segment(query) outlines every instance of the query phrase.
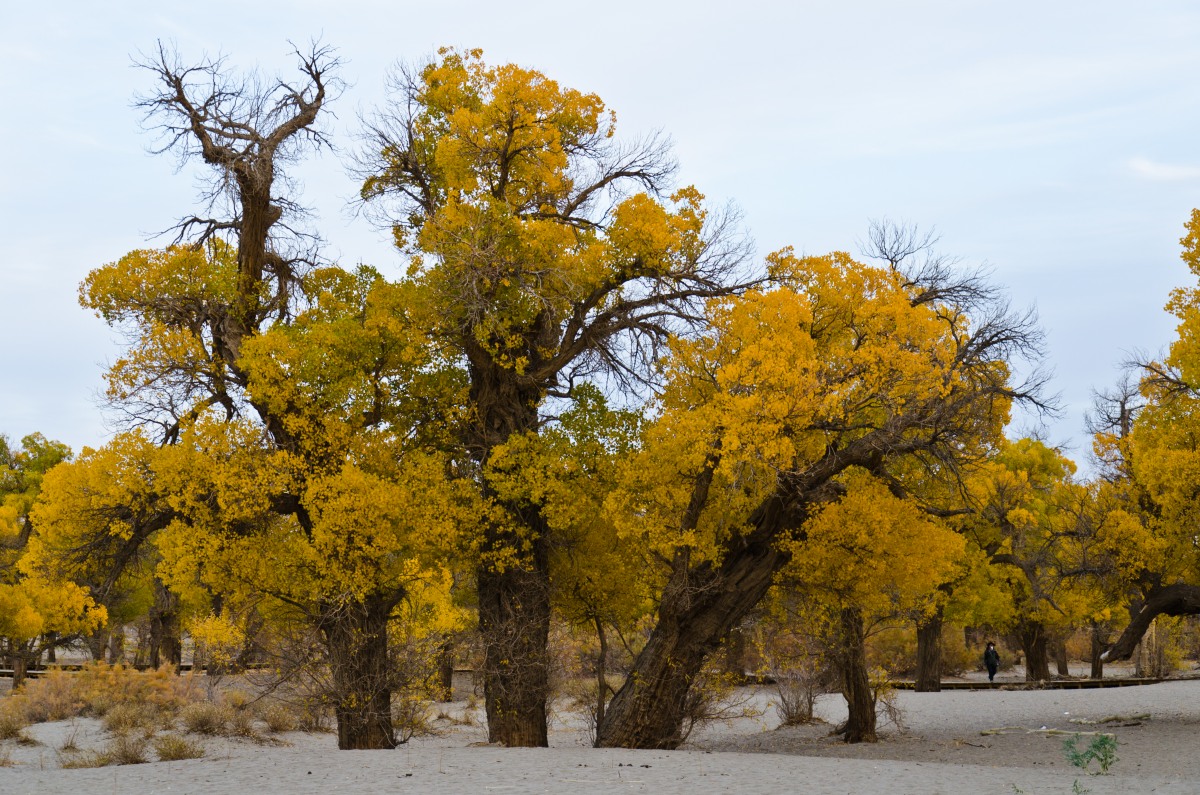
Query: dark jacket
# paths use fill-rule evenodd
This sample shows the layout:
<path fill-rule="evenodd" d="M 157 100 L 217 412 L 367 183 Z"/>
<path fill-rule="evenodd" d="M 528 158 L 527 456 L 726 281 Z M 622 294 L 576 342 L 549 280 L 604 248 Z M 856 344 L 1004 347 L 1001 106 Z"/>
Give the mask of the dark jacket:
<path fill-rule="evenodd" d="M 999 655 L 994 647 L 988 647 L 985 651 L 983 657 L 984 663 L 987 668 L 991 669 L 999 667 Z"/>

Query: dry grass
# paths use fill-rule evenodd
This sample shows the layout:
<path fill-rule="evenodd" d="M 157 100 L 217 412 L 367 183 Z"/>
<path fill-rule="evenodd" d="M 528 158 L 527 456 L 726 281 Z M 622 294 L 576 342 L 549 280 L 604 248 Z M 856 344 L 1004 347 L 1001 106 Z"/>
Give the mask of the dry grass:
<path fill-rule="evenodd" d="M 295 731 L 298 727 L 299 720 L 295 713 L 282 704 L 272 703 L 259 710 L 259 717 L 266 725 L 269 732 L 278 733 Z"/>
<path fill-rule="evenodd" d="M 102 720 L 105 729 L 115 734 L 121 734 L 138 731 L 149 735 L 171 724 L 169 715 L 151 704 L 126 702 L 115 705 L 106 712 Z"/>
<path fill-rule="evenodd" d="M 20 738 L 30 723 L 21 709 L 11 701 L 6 701 L 0 708 L 0 741 L 11 740 Z"/>
<path fill-rule="evenodd" d="M 93 663 L 74 673 L 52 669 L 45 677 L 29 681 L 21 691 L 9 697 L 8 704 L 22 714 L 27 723 L 33 723 L 87 716 L 103 717 L 120 705 L 136 704 L 151 708 L 159 714 L 173 714 L 187 704 L 202 699 L 204 694 L 191 675 L 180 676 L 167 666 L 154 671 L 143 672 L 124 666 Z"/>
<path fill-rule="evenodd" d="M 226 726 L 233 719 L 234 711 L 228 707 L 210 702 L 198 702 L 186 706 L 179 712 L 179 719 L 187 732 L 212 736 L 228 734 Z"/>
<path fill-rule="evenodd" d="M 206 754 L 203 744 L 175 734 L 168 734 L 157 737 L 153 741 L 154 750 L 160 761 L 173 761 L 200 758 Z"/>
<path fill-rule="evenodd" d="M 128 734 L 116 735 L 103 749 L 68 753 L 60 757 L 60 764 L 65 769 L 94 768 L 116 765 L 142 764 L 150 761 L 147 752 L 150 741 L 144 736 Z"/>

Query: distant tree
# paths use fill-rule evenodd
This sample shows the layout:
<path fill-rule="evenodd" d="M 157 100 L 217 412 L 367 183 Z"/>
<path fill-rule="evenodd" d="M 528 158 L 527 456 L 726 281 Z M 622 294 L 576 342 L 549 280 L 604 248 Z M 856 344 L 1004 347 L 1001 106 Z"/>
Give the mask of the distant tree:
<path fill-rule="evenodd" d="M 0 435 L 0 639 L 14 672 L 13 688 L 21 687 L 28 664 L 54 646 L 87 634 L 105 623 L 106 612 L 81 585 L 62 576 L 62 572 L 42 572 L 23 564 L 22 558 L 35 535 L 36 525 L 32 513 L 47 473 L 71 457 L 70 448 L 36 433 L 22 438 L 20 447 L 13 448 L 6 437 Z"/>

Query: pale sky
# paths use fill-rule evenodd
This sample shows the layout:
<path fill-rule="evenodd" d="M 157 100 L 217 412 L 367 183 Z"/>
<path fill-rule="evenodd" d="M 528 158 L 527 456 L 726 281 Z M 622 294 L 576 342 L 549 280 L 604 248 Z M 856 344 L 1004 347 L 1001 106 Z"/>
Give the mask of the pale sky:
<path fill-rule="evenodd" d="M 67 2 L 6 4 L 0 19 L 0 365 L 0 432 L 15 440 L 36 430 L 75 447 L 103 445 L 109 435 L 96 399 L 104 367 L 119 351 L 116 336 L 76 303 L 77 286 L 90 269 L 115 260 L 131 249 L 167 243 L 151 236 L 197 208 L 194 176 L 168 156 L 152 156 L 132 100 L 152 83 L 130 60 L 162 39 L 175 43 L 185 63 L 223 52 L 234 67 L 288 74 L 290 45 L 316 37 L 338 49 L 349 88 L 333 109 L 335 138 L 350 148 L 358 112 L 379 104 L 389 64 L 424 59 L 444 45 L 483 48 L 488 62 L 520 62 L 577 89 L 598 93 L 617 114 L 619 136 L 663 130 L 674 140 L 681 184 L 694 184 L 716 204 L 736 203 L 760 255 L 788 244 L 810 254 L 856 249 L 871 219 L 885 218 L 937 229 L 942 252 L 991 266 L 1018 306 L 1036 305 L 1049 338 L 1048 362 L 1066 412 L 1046 432 L 1081 462 L 1089 449 L 1082 419 L 1093 389 L 1116 381 L 1119 363 L 1138 351 L 1158 352 L 1173 339 L 1175 323 L 1161 310 L 1170 290 L 1191 278 L 1178 256 L 1182 225 L 1200 200 L 1200 91 L 1200 7 L 1191 2 L 924 2 L 604 2 L 600 4 L 366 1 Z M 397 273 L 400 261 L 382 234 L 345 209 L 357 186 L 336 155 L 326 154 L 299 172 L 329 256 L 350 265 L 363 261 Z"/>

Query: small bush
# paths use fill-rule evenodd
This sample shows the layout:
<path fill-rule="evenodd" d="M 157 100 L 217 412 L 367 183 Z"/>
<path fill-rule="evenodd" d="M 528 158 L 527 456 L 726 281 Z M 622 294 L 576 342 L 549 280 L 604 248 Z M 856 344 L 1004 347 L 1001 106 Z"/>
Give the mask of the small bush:
<path fill-rule="evenodd" d="M 235 711 L 239 711 L 244 709 L 253 702 L 251 695 L 242 690 L 232 689 L 224 693 L 224 703 Z"/>
<path fill-rule="evenodd" d="M 209 702 L 196 702 L 185 707 L 180 711 L 179 718 L 186 730 L 191 733 L 206 735 L 220 735 L 226 733 L 226 726 L 233 715 L 233 711 L 227 707 Z"/>
<path fill-rule="evenodd" d="M 104 754 L 110 758 L 109 764 L 124 765 L 145 763 L 149 761 L 147 754 L 148 739 L 144 736 L 129 734 L 115 736 L 106 747 Z"/>
<path fill-rule="evenodd" d="M 430 709 L 426 702 L 400 695 L 394 702 L 392 709 L 392 720 L 397 739 L 401 742 L 406 742 L 415 736 L 429 736 L 435 733 L 432 726 Z"/>
<path fill-rule="evenodd" d="M 160 761 L 173 761 L 200 758 L 205 755 L 204 745 L 175 734 L 167 734 L 155 738 L 153 742 L 154 750 Z"/>
<path fill-rule="evenodd" d="M 254 727 L 255 715 L 247 710 L 229 710 L 226 725 L 226 729 L 229 736 L 257 739 L 258 734 Z"/>
<path fill-rule="evenodd" d="M 29 723 L 16 701 L 8 701 L 0 709 L 0 741 L 18 739 L 22 734 L 24 729 L 28 727 Z"/>
<path fill-rule="evenodd" d="M 115 734 L 122 734 L 134 731 L 141 731 L 150 735 L 165 723 L 164 714 L 151 704 L 120 703 L 108 710 L 102 720 L 105 729 Z"/>
<path fill-rule="evenodd" d="M 86 751 L 69 753 L 60 757 L 60 764 L 63 769 L 76 769 L 104 767 L 112 763 L 110 758 L 105 754 L 99 751 Z"/>
<path fill-rule="evenodd" d="M 277 703 L 273 703 L 261 709 L 259 715 L 266 725 L 269 731 L 273 733 L 289 732 L 297 730 L 298 721 L 296 715 L 284 705 Z"/>

